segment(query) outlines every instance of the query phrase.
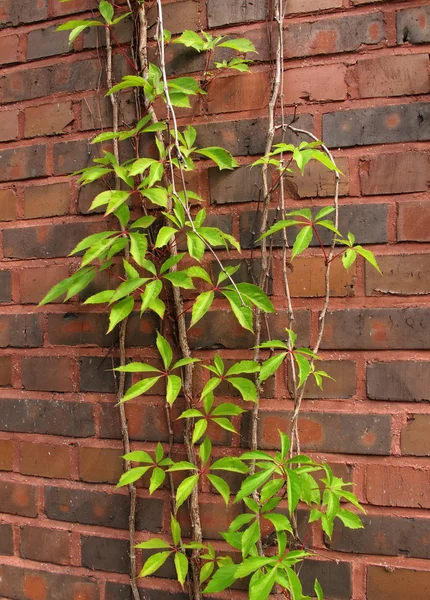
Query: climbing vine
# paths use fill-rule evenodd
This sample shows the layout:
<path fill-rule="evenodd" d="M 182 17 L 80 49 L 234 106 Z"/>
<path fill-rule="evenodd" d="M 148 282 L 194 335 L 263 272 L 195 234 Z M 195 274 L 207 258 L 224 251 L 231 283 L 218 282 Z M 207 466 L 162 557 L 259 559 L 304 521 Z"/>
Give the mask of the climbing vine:
<path fill-rule="evenodd" d="M 210 82 L 224 72 L 249 72 L 255 46 L 247 39 L 186 30 L 175 39 L 164 26 L 161 0 L 156 0 L 158 15 L 156 24 L 157 64 L 148 61 L 147 2 L 127 0 L 127 8 L 105 0 L 99 1 L 99 16 L 91 20 L 68 21 L 58 28 L 70 31 L 70 44 L 88 27 L 105 30 L 107 87 L 114 115 L 112 131 L 102 132 L 91 141 L 103 150 L 93 164 L 76 174 L 82 187 L 102 179 L 107 188 L 93 199 L 91 210 L 103 208 L 108 229 L 84 238 L 71 253 L 81 255 L 81 265 L 73 275 L 56 285 L 40 303 L 45 305 L 65 294 L 66 301 L 79 293 L 102 271 L 109 272 L 119 285 L 88 297 L 84 304 L 105 306 L 109 312 L 109 332 L 119 327 L 120 355 L 118 398 L 125 452 L 125 470 L 117 486 L 128 486 L 131 498 L 130 531 L 131 555 L 130 578 L 135 600 L 140 597 L 135 578 L 152 576 L 169 558 L 173 559 L 178 580 L 193 600 L 233 587 L 238 579 L 249 578 L 249 600 L 266 600 L 275 586 L 291 600 L 305 600 L 297 567 L 312 553 L 298 537 L 296 512 L 299 505 L 308 506 L 310 523 L 319 521 L 326 536 L 331 537 L 336 518 L 351 529 L 363 527 L 357 512 L 363 511 L 348 483 L 335 476 L 327 464 L 320 464 L 300 452 L 298 420 L 306 383 L 312 378 L 321 389 L 328 374 L 317 366 L 329 300 L 330 266 L 338 258 L 348 270 L 359 254 L 378 270 L 373 253 L 357 244 L 352 233 L 341 234 L 338 223 L 338 195 L 340 172 L 328 148 L 310 132 L 297 128 L 294 117 L 289 122 L 282 110 L 283 71 L 282 42 L 285 2 L 274 0 L 275 56 L 265 154 L 249 168 L 261 169 L 262 193 L 259 231 L 253 252 L 260 258 L 260 280 L 250 284 L 236 279 L 239 266 L 225 266 L 218 254 L 218 248 L 241 253 L 239 242 L 230 234 L 208 224 L 204 199 L 187 188 L 187 176 L 202 160 L 223 170 L 237 169 L 237 160 L 221 146 L 201 147 L 194 127 L 178 127 L 176 108 L 191 108 L 190 98 L 207 96 Z M 316 240 L 325 263 L 325 292 L 316 342 L 311 349 L 298 344 L 289 280 L 289 265 Z M 217 296 L 228 307 L 242 328 L 255 334 L 253 360 L 241 360 L 227 367 L 218 353 L 209 364 L 192 355 L 187 333 L 209 312 Z M 279 451 L 271 453 L 258 450 L 258 413 L 261 388 L 286 362 L 290 367 L 293 408 L 290 431 L 279 431 Z M 168 448 L 159 443 L 154 453 L 131 449 L 124 404 L 147 393 L 161 383 L 165 383 L 165 408 L 170 441 Z M 287 186 L 295 165 L 302 174 L 310 161 L 318 161 L 333 173 L 335 192 L 332 204 L 316 212 L 310 209 L 287 210 Z M 167 481 L 171 494 L 171 535 L 135 543 L 136 482 L 145 477 L 151 495 Z M 227 504 L 240 503 L 244 510 L 222 534 L 226 551 L 217 550 L 202 534 L 199 492 L 203 480 L 212 486 Z M 127 362 L 125 339 L 128 317 L 136 310 L 155 313 L 160 323 L 156 338 L 159 362 Z M 270 338 L 270 315 L 276 311 L 266 292 L 275 234 L 282 236 L 283 276 L 288 313 L 283 340 Z M 238 436 L 233 419 L 250 411 L 250 450 L 214 459 L 208 424 Z M 165 47 L 174 43 L 206 56 L 204 73 L 199 77 L 167 77 Z M 186 460 L 172 460 L 173 432 L 171 409 L 180 397 L 185 399 L 185 408 L 178 418 L 183 425 Z M 119 127 L 118 97 L 125 90 L 134 92 L 138 118 L 132 127 Z M 130 55 L 115 41 L 115 25 L 127 18 L 132 20 L 134 34 Z M 115 84 L 113 77 L 113 51 L 116 44 L 134 70 Z M 177 509 L 187 504 L 192 527 L 191 539 L 183 539 Z M 223 381 L 239 391 L 240 403 L 219 401 L 217 394 Z M 121 163 L 119 146 L 127 140 L 132 142 L 134 157 Z M 136 548 L 150 552 L 139 575 L 136 570 Z M 229 472 L 241 477 L 239 492 L 233 494 L 226 479 Z M 204 255 L 209 252 L 220 270 L 217 277 L 205 266 Z M 141 153 L 141 139 L 151 135 L 155 153 Z M 204 388 L 199 391 L 194 374 L 198 368 L 208 375 Z M 125 375 L 130 372 L 140 379 L 126 390 Z M 284 141 L 287 131 L 301 138 L 296 145 Z M 276 218 L 270 222 L 268 209 L 277 201 Z M 229 59 L 216 58 L 220 48 L 231 52 Z M 314 589 L 318 600 L 324 595 L 317 580 Z M 331 236 L 329 244 L 323 242 L 322 231 Z M 160 117 L 155 107 L 164 106 Z"/>

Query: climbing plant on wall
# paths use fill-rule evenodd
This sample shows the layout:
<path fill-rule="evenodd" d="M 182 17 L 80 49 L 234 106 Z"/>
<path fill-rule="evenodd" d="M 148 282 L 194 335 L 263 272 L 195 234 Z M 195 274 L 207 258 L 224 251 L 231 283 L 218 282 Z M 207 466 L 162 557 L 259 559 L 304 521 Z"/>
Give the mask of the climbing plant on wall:
<path fill-rule="evenodd" d="M 330 271 L 333 260 L 341 260 L 347 270 L 359 254 L 378 270 L 373 253 L 355 243 L 354 233 L 339 231 L 338 210 L 339 170 L 328 148 L 310 132 L 297 128 L 294 119 L 287 121 L 279 101 L 283 86 L 282 29 L 285 7 L 283 0 L 273 0 L 276 45 L 265 154 L 248 168 L 261 170 L 261 211 L 254 251 L 260 262 L 260 278 L 252 284 L 237 279 L 238 266 L 225 265 L 219 256 L 219 248 L 240 255 L 241 247 L 233 235 L 207 223 L 206 200 L 187 187 L 188 175 L 204 162 L 226 171 L 239 167 L 235 158 L 221 146 L 201 147 L 194 126 L 178 126 L 175 110 L 192 107 L 190 101 L 210 95 L 210 83 L 226 71 L 249 72 L 255 48 L 249 40 L 186 30 L 175 39 L 164 27 L 161 0 L 157 0 L 156 63 L 148 60 L 147 3 L 139 0 L 118 6 L 107 0 L 99 1 L 99 15 L 91 20 L 70 20 L 58 28 L 70 31 L 70 43 L 90 27 L 105 31 L 107 84 L 114 115 L 114 130 L 100 133 L 91 142 L 101 147 L 100 158 L 77 174 L 82 187 L 101 179 L 107 187 L 92 200 L 91 209 L 104 210 L 107 229 L 83 239 L 71 253 L 82 257 L 76 273 L 54 287 L 40 303 L 46 305 L 64 294 L 66 301 L 81 292 L 103 270 L 118 284 L 86 298 L 86 305 L 103 305 L 109 312 L 109 332 L 119 327 L 120 354 L 118 402 L 123 432 L 125 470 L 117 486 L 128 486 L 131 498 L 130 536 L 131 548 L 130 580 L 135 600 L 140 598 L 136 578 L 154 575 L 170 557 L 174 562 L 178 581 L 194 600 L 235 586 L 238 580 L 248 579 L 249 600 L 266 600 L 275 586 L 293 600 L 304 600 L 298 566 L 313 553 L 299 537 L 296 512 L 299 506 L 307 507 L 310 523 L 319 521 L 326 536 L 331 537 L 336 518 L 351 529 L 362 527 L 358 512 L 363 511 L 348 483 L 335 476 L 329 466 L 301 453 L 298 420 L 306 385 L 311 379 L 321 388 L 327 375 L 318 356 L 330 297 Z M 311 348 L 300 345 L 289 287 L 289 266 L 315 242 L 320 249 L 325 265 L 325 295 L 320 315 L 317 341 Z M 202 361 L 191 352 L 187 333 L 209 312 L 214 302 L 228 306 L 240 326 L 255 335 L 253 358 L 226 365 L 218 353 L 211 362 Z M 168 448 L 158 444 L 154 453 L 131 448 L 124 405 L 145 394 L 161 383 L 165 386 L 165 408 L 170 441 Z M 261 387 L 287 364 L 289 371 L 292 406 L 290 431 L 279 431 L 278 452 L 266 452 L 258 449 L 258 415 Z M 171 495 L 171 535 L 135 543 L 136 482 L 144 478 L 151 494 L 167 482 Z M 332 205 L 319 209 L 288 210 L 288 182 L 294 166 L 303 174 L 310 161 L 318 161 L 334 174 L 335 193 Z M 221 534 L 225 544 L 222 552 L 204 538 L 200 520 L 199 491 L 203 481 L 219 493 L 226 504 L 240 503 L 244 510 Z M 134 310 L 154 313 L 160 322 L 156 342 L 159 357 L 152 362 L 127 362 L 125 339 L 128 318 Z M 270 315 L 276 311 L 266 292 L 275 235 L 282 241 L 283 277 L 288 313 L 283 339 L 270 338 Z M 224 457 L 214 459 L 209 431 L 216 427 L 236 435 L 235 418 L 249 411 L 250 422 L 249 450 L 239 453 L 235 447 Z M 204 73 L 199 77 L 168 77 L 165 48 L 174 43 L 206 56 Z M 172 407 L 184 399 L 185 406 L 178 418 L 183 425 L 186 460 L 173 461 Z M 118 98 L 125 91 L 134 93 L 137 118 L 132 127 L 119 127 Z M 134 24 L 131 56 L 115 40 L 115 25 L 127 18 Z M 133 72 L 114 83 L 112 39 L 125 56 Z M 224 381 L 238 391 L 238 402 L 221 402 L 217 395 Z M 178 510 L 186 504 L 192 527 L 191 539 L 182 535 Z M 137 573 L 136 548 L 149 552 L 141 572 Z M 121 144 L 131 142 L 134 157 L 120 161 Z M 218 264 L 218 276 L 207 267 L 207 254 Z M 229 483 L 232 473 L 240 479 L 238 491 L 233 492 Z M 131 373 L 138 381 L 126 390 L 125 376 Z M 286 132 L 298 137 L 297 144 L 285 143 Z M 324 594 L 317 580 L 313 590 L 319 600 Z M 203 386 L 199 388 L 195 372 L 205 373 Z M 272 219 L 269 207 L 277 209 Z"/>

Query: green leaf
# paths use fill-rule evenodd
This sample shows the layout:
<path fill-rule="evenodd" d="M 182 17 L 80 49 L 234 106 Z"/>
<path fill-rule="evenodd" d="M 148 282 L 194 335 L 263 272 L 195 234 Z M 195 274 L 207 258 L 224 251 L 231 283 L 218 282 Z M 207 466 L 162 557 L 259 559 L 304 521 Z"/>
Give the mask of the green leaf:
<path fill-rule="evenodd" d="M 282 220 L 278 222 L 268 229 L 268 231 L 263 234 L 256 240 L 257 242 L 269 236 L 274 234 L 283 229 L 300 224 L 300 222 L 296 220 L 290 220 L 292 219 L 288 220 Z"/>
<path fill-rule="evenodd" d="M 175 256 L 173 256 L 166 260 L 162 265 L 160 269 L 160 274 L 163 274 L 176 265 L 181 261 L 184 256 L 184 253 L 180 253 Z"/>
<path fill-rule="evenodd" d="M 344 509 L 339 509 L 336 516 L 340 519 L 345 526 L 350 529 L 358 529 L 363 528 L 362 522 L 359 516 L 352 512 Z"/>
<path fill-rule="evenodd" d="M 150 575 L 155 572 L 164 564 L 171 553 L 170 551 L 166 552 L 157 553 L 153 555 L 145 562 L 141 571 L 138 577 L 145 577 Z"/>
<path fill-rule="evenodd" d="M 236 363 L 227 371 L 226 376 L 229 377 L 229 376 L 244 373 L 250 374 L 259 372 L 260 366 L 256 361 L 248 360 L 243 360 Z"/>
<path fill-rule="evenodd" d="M 129 364 L 121 367 L 114 368 L 115 371 L 132 373 L 139 372 L 137 373 L 150 372 L 156 372 L 161 373 L 161 371 L 153 366 L 148 364 L 137 362 L 133 362 Z"/>
<path fill-rule="evenodd" d="M 159 248 L 163 247 L 168 244 L 173 236 L 177 233 L 177 229 L 167 226 L 163 226 L 160 230 L 157 236 L 156 242 L 154 247 Z"/>
<path fill-rule="evenodd" d="M 186 232 L 187 240 L 187 246 L 189 254 L 196 260 L 200 263 L 204 255 L 205 249 L 205 245 L 203 241 L 193 232 Z"/>
<path fill-rule="evenodd" d="M 348 271 L 351 266 L 355 262 L 357 254 L 355 250 L 351 248 L 347 248 L 345 252 L 342 255 L 342 261 L 344 268 Z"/>
<path fill-rule="evenodd" d="M 149 227 L 154 223 L 155 219 L 155 217 L 151 216 L 145 216 L 138 219 L 133 223 L 130 225 L 130 229 L 144 228 L 148 228 Z"/>
<path fill-rule="evenodd" d="M 198 93 L 200 89 L 199 85 L 197 81 L 191 77 L 179 77 L 168 82 L 168 87 L 174 91 L 178 91 L 184 94 L 189 95 L 194 95 Z"/>
<path fill-rule="evenodd" d="M 235 39 L 227 40 L 219 44 L 218 43 L 218 47 L 224 47 L 231 48 L 239 52 L 244 53 L 257 53 L 256 49 L 252 42 L 248 39 L 244 38 L 237 38 Z"/>
<path fill-rule="evenodd" d="M 201 267 L 197 266 L 193 266 L 195 267 L 189 267 L 188 269 L 188 273 L 191 278 L 198 278 L 203 280 L 209 284 L 210 285 L 212 285 L 212 281 L 209 275 L 205 269 Z"/>
<path fill-rule="evenodd" d="M 241 529 L 244 525 L 249 523 L 255 518 L 255 514 L 247 513 L 243 513 L 245 514 L 241 514 L 232 521 L 229 527 L 229 531 L 231 532 L 235 532 Z"/>
<path fill-rule="evenodd" d="M 188 573 L 188 569 L 189 565 L 187 557 L 181 552 L 176 552 L 174 558 L 174 562 L 178 580 L 182 587 L 183 588 Z"/>
<path fill-rule="evenodd" d="M 332 206 L 327 206 L 329 207 L 325 207 L 320 210 L 315 217 L 315 222 L 316 222 L 335 211 L 335 208 Z"/>
<path fill-rule="evenodd" d="M 276 531 L 287 531 L 293 534 L 293 530 L 289 520 L 286 516 L 278 513 L 273 513 L 269 514 L 264 514 L 264 518 L 271 522 L 275 528 Z"/>
<path fill-rule="evenodd" d="M 221 378 L 211 378 L 206 384 L 201 394 L 202 398 L 203 398 L 213 391 L 219 386 L 221 382 Z"/>
<path fill-rule="evenodd" d="M 224 470 L 230 472 L 244 473 L 248 473 L 249 469 L 247 465 L 240 460 L 239 458 L 235 457 L 224 457 L 215 461 L 211 466 L 211 470 Z"/>
<path fill-rule="evenodd" d="M 181 44 L 187 47 L 191 47 L 199 52 L 204 49 L 204 43 L 202 39 L 196 32 L 189 30 L 185 30 L 181 35 L 172 42 L 180 45 Z"/>
<path fill-rule="evenodd" d="M 145 283 L 146 279 L 142 278 L 136 279 L 129 279 L 121 283 L 116 290 L 112 296 L 110 303 L 113 303 L 131 294 L 141 286 Z"/>
<path fill-rule="evenodd" d="M 129 176 L 135 176 L 141 174 L 147 169 L 159 161 L 150 158 L 140 158 L 133 162 L 129 169 Z"/>
<path fill-rule="evenodd" d="M 111 25 L 114 14 L 114 7 L 106 0 L 101 0 L 99 3 L 99 10 L 101 14 L 105 20 L 109 25 L 110 23 Z"/>
<path fill-rule="evenodd" d="M 336 172 L 340 174 L 342 174 L 342 173 L 337 167 L 333 161 L 329 158 L 327 154 L 318 150 L 313 150 L 312 153 L 312 159 L 314 159 L 320 162 L 329 169 Z"/>
<path fill-rule="evenodd" d="M 223 403 L 216 407 L 215 407 L 211 414 L 212 417 L 219 416 L 237 416 L 247 411 L 232 403 Z"/>
<path fill-rule="evenodd" d="M 182 387 L 182 381 L 180 377 L 176 375 L 169 375 L 167 378 L 166 400 L 171 407 L 179 395 Z"/>
<path fill-rule="evenodd" d="M 172 360 L 173 355 L 172 350 L 170 345 L 164 337 L 157 331 L 157 336 L 156 343 L 158 350 L 162 358 L 164 366 L 166 370 L 170 367 Z"/>
<path fill-rule="evenodd" d="M 175 472 L 187 470 L 196 471 L 198 470 L 196 466 L 190 462 L 186 461 L 180 461 L 175 463 L 167 470 L 170 472 Z"/>
<path fill-rule="evenodd" d="M 250 526 L 250 527 L 245 530 L 242 537 L 242 554 L 243 558 L 246 558 L 258 540 L 260 536 L 260 526 L 257 518 Z"/>
<path fill-rule="evenodd" d="M 249 379 L 237 377 L 229 377 L 228 380 L 240 393 L 244 401 L 258 402 L 258 396 L 255 384 L 251 381 Z"/>
<path fill-rule="evenodd" d="M 143 394 L 153 387 L 157 382 L 160 378 L 160 376 L 156 376 L 158 377 L 153 377 L 142 380 L 131 387 L 122 399 L 121 402 L 125 402 Z"/>
<path fill-rule="evenodd" d="M 86 266 L 93 262 L 94 260 L 98 258 L 108 250 L 118 239 L 112 238 L 100 241 L 89 248 L 84 255 L 81 262 L 81 268 Z"/>
<path fill-rule="evenodd" d="M 285 571 L 287 575 L 290 585 L 290 589 L 292 597 L 292 600 L 302 600 L 303 596 L 302 586 L 300 580 L 298 576 L 293 569 L 289 567 L 285 567 Z"/>
<path fill-rule="evenodd" d="M 135 261 L 139 266 L 143 267 L 143 261 L 146 255 L 148 244 L 147 237 L 145 234 L 135 233 L 130 232 L 129 235 L 131 244 L 130 245 L 130 251 L 131 255 Z"/>
<path fill-rule="evenodd" d="M 124 473 L 122 475 L 116 487 L 121 487 L 132 484 L 142 477 L 146 473 L 150 467 L 146 466 L 147 467 L 137 467 L 130 469 Z"/>
<path fill-rule="evenodd" d="M 206 157 L 214 161 L 217 165 L 220 170 L 227 169 L 232 169 L 237 168 L 238 164 L 236 160 L 229 152 L 222 148 L 218 147 L 209 147 L 198 150 L 197 153 Z"/>
<path fill-rule="evenodd" d="M 286 352 L 276 355 L 275 355 L 268 359 L 263 363 L 261 367 L 259 379 L 260 383 L 265 381 L 274 374 L 281 365 L 286 357 L 288 352 Z"/>
<path fill-rule="evenodd" d="M 171 548 L 170 544 L 164 540 L 156 538 L 154 538 L 140 543 L 136 545 L 136 548 L 143 549 L 156 549 Z"/>
<path fill-rule="evenodd" d="M 382 276 L 382 273 L 379 267 L 374 254 L 373 252 L 359 245 L 354 248 L 357 253 L 364 257 L 367 262 L 369 262 Z"/>
<path fill-rule="evenodd" d="M 188 365 L 193 364 L 194 364 L 201 361 L 197 358 L 183 358 L 178 361 L 173 365 L 172 369 L 181 368 Z"/>
<path fill-rule="evenodd" d="M 174 544 L 177 546 L 179 545 L 181 536 L 181 528 L 178 521 L 176 519 L 172 513 L 171 518 L 171 532 Z"/>
<path fill-rule="evenodd" d="M 179 508 L 187 499 L 191 494 L 194 488 L 198 483 L 199 475 L 193 475 L 188 477 L 182 481 L 179 485 L 177 489 L 176 496 L 176 507 Z"/>
<path fill-rule="evenodd" d="M 291 469 L 286 469 L 287 475 L 287 485 L 288 505 L 288 509 L 291 516 L 298 505 L 301 493 L 301 485 L 299 476 Z"/>
<path fill-rule="evenodd" d="M 141 314 L 150 306 L 151 302 L 158 297 L 162 289 L 162 282 L 159 280 L 155 280 L 149 282 L 146 286 L 144 292 L 141 296 L 141 302 L 142 300 L 141 309 Z"/>
<path fill-rule="evenodd" d="M 153 204 L 167 208 L 168 200 L 168 194 L 166 189 L 161 187 L 155 187 L 150 189 L 144 190 L 141 191 L 142 195 L 150 200 Z"/>
<path fill-rule="evenodd" d="M 147 452 L 143 451 L 133 451 L 123 456 L 124 459 L 133 462 L 148 463 L 152 464 L 153 462 L 152 458 L 151 457 Z"/>
<path fill-rule="evenodd" d="M 238 433 L 235 428 L 230 421 L 226 418 L 221 417 L 217 418 L 212 418 L 211 416 L 212 421 L 218 425 L 225 430 L 229 431 L 233 433 Z"/>
<path fill-rule="evenodd" d="M 208 461 L 210 457 L 212 449 L 212 445 L 209 438 L 207 436 L 200 447 L 199 454 L 203 465 L 205 465 Z"/>
<path fill-rule="evenodd" d="M 211 575 L 215 567 L 214 562 L 208 562 L 202 566 L 200 573 L 200 584 L 204 583 Z"/>
<path fill-rule="evenodd" d="M 334 225 L 332 221 L 328 220 L 322 220 L 315 224 L 318 226 L 321 226 L 331 231 L 336 234 L 336 235 L 341 236 L 340 232 L 338 230 Z"/>
<path fill-rule="evenodd" d="M 197 443 L 199 439 L 203 436 L 206 431 L 208 424 L 208 423 L 205 419 L 201 419 L 195 423 L 194 431 L 193 433 L 192 442 L 193 444 Z"/>
<path fill-rule="evenodd" d="M 226 505 L 230 504 L 229 503 L 230 495 L 230 489 L 228 485 L 222 478 L 215 475 L 208 475 L 207 477 L 210 482 L 213 486 L 220 494 L 224 500 Z"/>
<path fill-rule="evenodd" d="M 80 242 L 77 245 L 68 256 L 71 256 L 89 248 L 94 245 L 112 236 L 117 234 L 119 232 L 109 231 L 104 231 L 99 233 L 93 234 L 85 238 Z"/>
<path fill-rule="evenodd" d="M 162 485 L 166 477 L 166 474 L 164 470 L 159 467 L 155 467 L 153 470 L 150 481 L 149 493 L 152 495 L 152 493 Z"/>
<path fill-rule="evenodd" d="M 317 579 L 316 578 L 314 586 L 314 590 L 316 594 L 317 598 L 317 600 L 324 600 L 324 597 L 322 588 Z"/>
<path fill-rule="evenodd" d="M 204 594 L 217 593 L 223 591 L 228 588 L 234 583 L 237 578 L 235 574 L 237 568 L 237 564 L 229 564 L 219 568 L 216 572 L 203 592 Z"/>
<path fill-rule="evenodd" d="M 118 303 L 114 305 L 110 312 L 109 319 L 109 327 L 107 333 L 111 332 L 115 327 L 119 323 L 129 316 L 133 310 L 134 306 L 134 298 L 130 296 L 122 299 Z"/>
<path fill-rule="evenodd" d="M 183 412 L 182 412 L 178 419 L 189 418 L 197 418 L 204 417 L 204 414 L 200 411 L 196 409 L 189 409 Z"/>
<path fill-rule="evenodd" d="M 243 578 L 247 577 L 257 570 L 273 562 L 273 557 L 253 557 L 245 559 L 236 569 L 236 576 L 239 578 Z"/>
<path fill-rule="evenodd" d="M 268 469 L 257 473 L 246 478 L 242 483 L 239 492 L 236 497 L 235 502 L 239 501 L 246 497 L 251 495 L 254 491 L 264 484 L 272 475 L 276 468 L 276 466 L 273 466 Z"/>
<path fill-rule="evenodd" d="M 293 260 L 297 255 L 301 254 L 304 250 L 308 248 L 312 240 L 313 235 L 313 231 L 311 226 L 304 226 L 300 231 L 297 236 L 293 246 L 292 255 Z"/>
<path fill-rule="evenodd" d="M 213 302 L 214 298 L 214 292 L 211 290 L 202 293 L 197 297 L 193 305 L 192 312 L 192 317 L 190 327 L 193 327 L 207 312 L 211 306 Z"/>
<path fill-rule="evenodd" d="M 309 361 L 303 356 L 295 351 L 294 356 L 298 366 L 298 374 L 299 378 L 298 387 L 300 388 L 307 380 L 310 374 L 311 370 L 311 365 Z"/>
<path fill-rule="evenodd" d="M 279 479 L 274 479 L 270 481 L 261 488 L 260 493 L 261 502 L 264 503 L 271 498 L 277 494 L 282 488 L 284 484 L 284 480 L 281 478 L 277 478 Z"/>
<path fill-rule="evenodd" d="M 290 445 L 291 445 L 290 439 L 285 433 L 278 429 L 278 432 L 280 436 L 281 442 L 281 456 L 283 460 L 285 460 L 290 449 Z"/>
<path fill-rule="evenodd" d="M 250 586 L 249 595 L 249 600 L 267 600 L 275 582 L 277 570 L 276 567 L 269 572 L 261 576 L 256 582 L 251 582 Z"/>
<path fill-rule="evenodd" d="M 194 289 L 194 285 L 191 278 L 188 275 L 186 271 L 177 271 L 166 274 L 163 278 L 171 282 L 175 287 L 179 287 L 185 289 Z"/>
<path fill-rule="evenodd" d="M 182 108 L 191 108 L 191 105 L 189 100 L 188 95 L 185 94 L 177 91 L 171 91 L 169 95 L 170 95 L 170 100 L 173 106 L 179 107 Z"/>
<path fill-rule="evenodd" d="M 247 306 L 242 305 L 238 296 L 236 292 L 226 291 L 228 290 L 222 290 L 223 295 L 227 298 L 234 314 L 240 325 L 245 329 L 253 332 L 253 317 L 252 310 Z"/>
<path fill-rule="evenodd" d="M 86 26 L 84 27 L 100 26 L 104 26 L 100 21 L 92 20 L 91 21 L 85 20 L 71 20 L 62 24 L 57 27 L 56 31 L 61 31 L 72 30 L 77 27 Z"/>

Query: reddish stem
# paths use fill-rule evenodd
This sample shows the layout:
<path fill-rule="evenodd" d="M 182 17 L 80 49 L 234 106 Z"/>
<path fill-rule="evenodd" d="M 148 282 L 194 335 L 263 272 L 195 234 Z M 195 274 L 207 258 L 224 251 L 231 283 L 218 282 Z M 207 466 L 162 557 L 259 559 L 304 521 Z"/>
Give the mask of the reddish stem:
<path fill-rule="evenodd" d="M 311 226 L 313 230 L 314 231 L 320 245 L 324 255 L 325 263 L 328 264 L 328 258 L 326 252 L 319 234 L 316 227 L 314 223 L 312 223 Z"/>

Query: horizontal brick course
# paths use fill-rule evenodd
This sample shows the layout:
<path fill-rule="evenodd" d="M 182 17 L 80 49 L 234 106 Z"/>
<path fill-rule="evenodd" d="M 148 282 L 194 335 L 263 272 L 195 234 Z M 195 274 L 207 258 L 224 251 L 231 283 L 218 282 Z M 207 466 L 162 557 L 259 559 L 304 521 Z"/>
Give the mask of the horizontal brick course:
<path fill-rule="evenodd" d="M 376 156 L 360 158 L 360 174 L 361 190 L 364 195 L 396 194 L 414 192 L 426 191 L 429 186 L 428 174 L 430 165 L 430 155 L 425 152 L 413 151 L 415 152 L 404 152 L 389 154 L 378 153 Z"/>
<path fill-rule="evenodd" d="M 5 314 L 0 316 L 0 348 L 12 347 L 21 348 L 32 348 L 42 346 L 43 342 L 43 320 L 41 315 L 21 314 Z"/>
<path fill-rule="evenodd" d="M 366 469 L 366 493 L 367 501 L 371 504 L 382 506 L 404 507 L 417 508 L 430 508 L 430 470 L 422 469 L 415 467 L 400 467 L 384 465 L 368 465 Z"/>
<path fill-rule="evenodd" d="M 403 454 L 419 456 L 430 456 L 430 438 L 428 435 L 430 424 L 430 415 L 426 415 L 414 414 L 416 415 L 409 415 L 408 422 L 401 432 L 401 449 Z"/>
<path fill-rule="evenodd" d="M 375 362 L 367 367 L 367 392 L 370 399 L 397 401 L 415 401 L 430 400 L 430 362 L 412 361 L 394 361 L 392 362 Z"/>
<path fill-rule="evenodd" d="M 46 163 L 46 146 L 42 145 L 0 150 L 0 160 L 2 164 L 2 169 L 0 173 L 0 182 L 4 182 L 42 177 L 48 174 Z"/>
<path fill-rule="evenodd" d="M 393 600 L 404 600 L 405 597 L 412 596 L 424 599 L 430 595 L 430 573 L 427 571 L 422 571 L 402 569 L 394 569 L 381 566 L 374 566 L 370 565 L 367 570 L 367 596 L 368 600 L 379 600 L 384 597 Z"/>
<path fill-rule="evenodd" d="M 400 255 L 393 255 L 377 256 L 377 261 L 383 274 L 382 278 L 379 273 L 367 263 L 365 269 L 366 285 L 366 294 L 371 295 L 380 293 L 402 295 L 404 296 L 430 294 L 430 254 L 412 254 L 410 255 L 402 254 Z"/>
<path fill-rule="evenodd" d="M 423 6 L 421 7 L 411 8 L 397 11 L 397 43 L 400 44 L 407 42 L 414 44 L 418 44 L 425 43 L 430 41 L 430 26 L 429 22 L 430 16 L 430 6 Z"/>
<path fill-rule="evenodd" d="M 21 364 L 23 385 L 24 389 L 46 391 L 69 392 L 73 391 L 73 384 L 74 364 L 72 360 L 68 358 L 52 357 L 30 357 L 23 358 Z"/>
<path fill-rule="evenodd" d="M 40 444 L 28 442 L 22 442 L 20 446 L 20 470 L 21 474 L 54 478 L 71 478 L 69 451 L 67 446 L 54 446 L 46 444 Z"/>
<path fill-rule="evenodd" d="M 37 488 L 34 486 L 26 484 L 4 481 L 0 481 L 0 511 L 4 513 L 29 517 L 36 517 L 38 513 L 37 502 Z"/>
<path fill-rule="evenodd" d="M 20 553 L 22 557 L 27 559 L 63 565 L 70 565 L 71 557 L 71 533 L 63 530 L 55 530 L 27 525 L 21 528 L 20 533 Z"/>

